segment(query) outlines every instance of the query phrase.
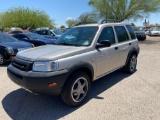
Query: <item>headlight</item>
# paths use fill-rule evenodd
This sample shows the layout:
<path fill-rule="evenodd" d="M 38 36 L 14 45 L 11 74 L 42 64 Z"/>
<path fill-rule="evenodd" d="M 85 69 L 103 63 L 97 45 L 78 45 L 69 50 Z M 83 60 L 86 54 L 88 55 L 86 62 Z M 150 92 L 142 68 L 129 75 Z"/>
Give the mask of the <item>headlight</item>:
<path fill-rule="evenodd" d="M 34 62 L 32 70 L 34 71 L 41 72 L 46 72 L 57 71 L 58 67 L 58 62 L 56 61 L 49 61 L 45 62 Z"/>
<path fill-rule="evenodd" d="M 6 49 L 9 54 L 15 54 L 14 50 L 11 48 L 6 48 Z"/>

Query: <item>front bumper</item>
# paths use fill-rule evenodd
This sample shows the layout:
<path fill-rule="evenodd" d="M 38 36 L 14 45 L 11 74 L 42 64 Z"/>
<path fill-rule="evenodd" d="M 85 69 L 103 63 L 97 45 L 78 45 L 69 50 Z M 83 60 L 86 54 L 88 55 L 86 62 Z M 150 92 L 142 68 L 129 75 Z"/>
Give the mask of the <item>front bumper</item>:
<path fill-rule="evenodd" d="M 59 71 L 53 72 L 38 72 L 28 71 L 28 72 L 20 70 L 16 68 L 10 64 L 7 69 L 7 73 L 10 79 L 15 83 L 23 88 L 33 92 L 33 93 L 42 94 L 55 95 L 59 95 L 61 92 L 62 88 L 66 81 L 69 75 L 69 72 L 66 70 Z M 49 87 L 49 84 L 51 84 L 56 82 L 57 86 L 51 87 Z"/>
<path fill-rule="evenodd" d="M 136 36 L 138 40 L 142 40 L 146 39 L 146 35 L 144 34 L 136 34 Z"/>
<path fill-rule="evenodd" d="M 155 36 L 159 36 L 160 34 L 159 32 L 151 32 L 151 34 L 149 35 Z"/>

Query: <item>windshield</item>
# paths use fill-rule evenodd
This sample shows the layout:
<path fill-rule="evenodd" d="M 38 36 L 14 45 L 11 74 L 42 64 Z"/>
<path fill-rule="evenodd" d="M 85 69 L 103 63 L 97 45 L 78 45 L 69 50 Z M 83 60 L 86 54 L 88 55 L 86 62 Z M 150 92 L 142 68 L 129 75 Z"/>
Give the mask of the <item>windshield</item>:
<path fill-rule="evenodd" d="M 18 41 L 18 40 L 8 35 L 2 34 L 0 34 L 0 43 L 5 42 L 14 42 Z"/>
<path fill-rule="evenodd" d="M 156 27 L 152 28 L 151 29 L 151 30 L 156 31 L 160 31 L 160 28 Z"/>
<path fill-rule="evenodd" d="M 145 28 L 143 27 L 133 27 L 134 31 L 145 31 Z"/>
<path fill-rule="evenodd" d="M 70 29 L 61 36 L 60 38 L 55 41 L 55 44 L 67 45 L 82 46 L 89 46 L 92 42 L 95 35 L 98 29 L 98 27 L 94 26 L 92 27 L 79 27 Z"/>
<path fill-rule="evenodd" d="M 51 30 L 57 35 L 62 35 L 62 32 L 58 30 Z"/>
<path fill-rule="evenodd" d="M 30 39 L 44 39 L 44 37 L 38 34 L 33 34 L 35 33 L 31 34 L 26 34 L 26 36 Z"/>

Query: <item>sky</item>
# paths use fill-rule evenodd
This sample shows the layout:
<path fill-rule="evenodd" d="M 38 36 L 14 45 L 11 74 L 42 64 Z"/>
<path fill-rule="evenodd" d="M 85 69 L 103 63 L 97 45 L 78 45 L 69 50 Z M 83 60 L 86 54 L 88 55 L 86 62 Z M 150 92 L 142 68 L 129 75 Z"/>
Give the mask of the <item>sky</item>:
<path fill-rule="evenodd" d="M 83 13 L 92 11 L 93 8 L 92 7 L 88 5 L 89 0 L 0 0 L 0 12 L 4 12 L 5 11 L 12 7 L 20 7 L 18 6 L 28 7 L 30 8 L 44 10 L 50 17 L 52 19 L 55 21 L 57 27 L 60 27 L 61 25 L 65 25 L 66 28 L 67 26 L 65 23 L 68 18 L 71 18 L 76 19 Z M 147 19 L 147 22 L 149 19 L 150 24 L 156 24 L 156 23 L 160 24 L 160 13 L 153 13 L 155 14 L 151 14 Z M 129 22 L 133 22 L 136 26 L 142 26 L 145 19 L 140 19 L 142 20 L 132 21 Z"/>

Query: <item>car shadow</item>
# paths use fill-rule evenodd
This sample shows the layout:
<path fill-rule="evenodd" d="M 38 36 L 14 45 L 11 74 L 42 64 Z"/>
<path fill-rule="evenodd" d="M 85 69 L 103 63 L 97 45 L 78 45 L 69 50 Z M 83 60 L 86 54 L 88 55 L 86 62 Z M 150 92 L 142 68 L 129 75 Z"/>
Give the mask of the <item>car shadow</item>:
<path fill-rule="evenodd" d="M 153 41 L 149 40 L 144 40 L 146 41 L 139 41 L 139 44 L 143 44 L 147 45 L 156 44 L 160 43 L 160 41 L 155 41 L 151 40 Z"/>
<path fill-rule="evenodd" d="M 30 119 L 41 120 L 42 119 L 51 120 L 49 119 L 54 120 L 59 119 L 71 113 L 85 105 L 88 102 L 92 99 L 107 99 L 97 96 L 106 90 L 117 84 L 117 83 L 121 81 L 125 78 L 130 76 L 130 74 L 127 74 L 122 71 L 123 70 L 119 70 L 117 71 L 112 73 L 92 83 L 92 87 L 89 99 L 86 103 L 80 106 L 76 107 L 71 107 L 65 104 L 60 98 L 61 97 L 53 96 L 49 96 L 35 95 L 22 89 L 19 89 L 12 92 L 5 96 L 2 101 L 2 105 L 5 111 L 10 117 L 12 119 L 17 120 Z"/>

